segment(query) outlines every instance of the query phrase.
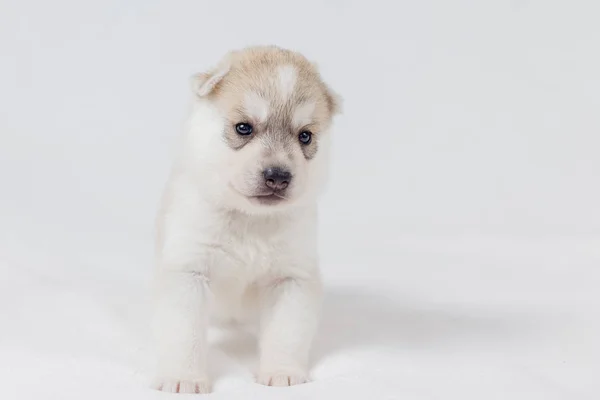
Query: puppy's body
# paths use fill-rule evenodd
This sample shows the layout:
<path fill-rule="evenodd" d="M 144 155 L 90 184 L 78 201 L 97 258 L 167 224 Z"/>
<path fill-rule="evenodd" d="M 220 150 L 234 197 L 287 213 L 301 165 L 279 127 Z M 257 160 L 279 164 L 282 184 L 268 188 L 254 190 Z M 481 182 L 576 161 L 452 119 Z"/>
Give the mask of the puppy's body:
<path fill-rule="evenodd" d="M 334 114 L 338 112 L 338 100 L 321 80 L 313 65 L 299 54 L 274 47 L 256 47 L 230 53 L 215 70 L 196 76 L 194 86 L 196 93 L 179 154 L 167 185 L 158 218 L 155 333 L 158 364 L 156 387 L 164 391 L 208 393 L 206 330 L 210 321 L 225 324 L 258 322 L 260 357 L 259 383 L 273 385 L 290 385 L 304 382 L 307 377 L 308 352 L 317 326 L 320 292 L 317 251 L 317 218 L 316 199 L 326 179 L 329 142 L 329 128 Z"/>

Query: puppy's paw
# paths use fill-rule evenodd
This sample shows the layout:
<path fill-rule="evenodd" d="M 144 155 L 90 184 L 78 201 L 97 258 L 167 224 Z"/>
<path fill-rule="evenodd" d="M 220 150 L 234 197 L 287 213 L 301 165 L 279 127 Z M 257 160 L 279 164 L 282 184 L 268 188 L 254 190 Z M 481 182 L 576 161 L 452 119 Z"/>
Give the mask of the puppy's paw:
<path fill-rule="evenodd" d="M 265 372 L 261 372 L 258 377 L 257 381 L 262 385 L 280 387 L 291 386 L 299 384 L 306 383 L 308 380 L 305 374 L 299 373 L 278 372 L 274 373 Z"/>
<path fill-rule="evenodd" d="M 153 388 L 160 391 L 171 393 L 205 394 L 210 393 L 211 391 L 210 383 L 208 379 L 182 380 L 166 378 L 156 378 L 153 383 Z"/>

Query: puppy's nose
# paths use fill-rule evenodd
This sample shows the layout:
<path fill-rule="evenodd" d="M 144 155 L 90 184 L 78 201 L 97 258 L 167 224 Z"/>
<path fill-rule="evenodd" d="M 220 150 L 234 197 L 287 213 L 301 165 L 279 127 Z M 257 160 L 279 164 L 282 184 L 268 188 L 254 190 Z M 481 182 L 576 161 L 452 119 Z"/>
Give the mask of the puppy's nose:
<path fill-rule="evenodd" d="M 263 176 L 265 180 L 265 185 L 269 188 L 275 190 L 282 190 L 286 188 L 289 184 L 292 178 L 292 174 L 288 170 L 278 167 L 269 167 L 263 171 Z"/>

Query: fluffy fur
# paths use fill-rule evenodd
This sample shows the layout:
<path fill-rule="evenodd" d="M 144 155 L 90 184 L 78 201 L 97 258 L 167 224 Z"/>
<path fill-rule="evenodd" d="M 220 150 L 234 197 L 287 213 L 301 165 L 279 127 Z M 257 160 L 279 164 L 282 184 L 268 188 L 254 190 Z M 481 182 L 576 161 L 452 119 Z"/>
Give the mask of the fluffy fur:
<path fill-rule="evenodd" d="M 155 386 L 159 390 L 184 393 L 206 393 L 210 391 L 210 381 L 207 372 L 207 328 L 211 322 L 224 325 L 258 323 L 260 362 L 257 380 L 264 385 L 287 386 L 307 381 L 308 354 L 318 321 L 321 288 L 317 251 L 317 198 L 326 181 L 331 121 L 340 108 L 340 100 L 322 80 L 315 66 L 298 53 L 275 47 L 252 47 L 229 53 L 213 70 L 195 76 L 193 80 L 194 99 L 179 152 L 167 184 L 157 222 L 156 259 L 156 301 L 154 327 L 155 346 L 158 359 Z M 271 194 L 265 184 L 264 170 L 273 166 L 284 168 L 293 176 L 285 189 Z M 252 135 L 240 135 L 234 126 L 240 123 L 252 124 Z M 307 144 L 300 143 L 298 134 L 310 130 L 313 139 Z"/>

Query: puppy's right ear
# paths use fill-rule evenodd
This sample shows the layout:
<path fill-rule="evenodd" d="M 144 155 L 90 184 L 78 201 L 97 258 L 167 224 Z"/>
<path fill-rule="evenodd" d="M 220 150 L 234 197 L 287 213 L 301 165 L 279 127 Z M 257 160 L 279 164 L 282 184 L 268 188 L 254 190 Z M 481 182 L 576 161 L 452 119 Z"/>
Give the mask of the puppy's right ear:
<path fill-rule="evenodd" d="M 212 92 L 215 87 L 228 73 L 231 67 L 231 62 L 230 57 L 225 57 L 217 67 L 208 72 L 205 72 L 194 75 L 191 79 L 191 83 L 192 89 L 197 96 L 202 97 L 206 96 Z"/>

